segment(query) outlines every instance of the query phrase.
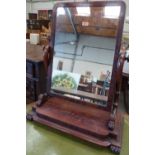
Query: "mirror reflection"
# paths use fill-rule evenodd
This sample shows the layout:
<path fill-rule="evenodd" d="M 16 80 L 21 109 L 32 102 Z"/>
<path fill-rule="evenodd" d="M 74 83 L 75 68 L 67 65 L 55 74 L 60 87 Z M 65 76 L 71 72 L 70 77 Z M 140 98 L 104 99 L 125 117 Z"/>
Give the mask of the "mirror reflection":
<path fill-rule="evenodd" d="M 110 86 L 112 71 L 113 62 L 115 50 L 116 38 L 120 13 L 120 6 L 107 6 L 103 7 L 61 7 L 57 8 L 56 22 L 54 51 L 52 79 L 52 90 L 72 98 L 88 101 L 92 103 L 100 104 L 106 107 L 106 103 Z"/>

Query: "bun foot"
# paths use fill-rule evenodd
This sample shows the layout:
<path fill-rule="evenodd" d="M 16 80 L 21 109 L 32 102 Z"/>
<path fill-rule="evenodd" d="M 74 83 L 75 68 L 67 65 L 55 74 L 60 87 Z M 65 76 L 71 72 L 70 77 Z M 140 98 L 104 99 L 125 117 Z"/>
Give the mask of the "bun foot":
<path fill-rule="evenodd" d="M 117 146 L 111 145 L 110 148 L 112 152 L 117 153 L 119 154 L 121 150 L 121 148 Z"/>
<path fill-rule="evenodd" d="M 30 114 L 26 114 L 26 119 L 32 121 L 33 121 L 33 116 Z"/>

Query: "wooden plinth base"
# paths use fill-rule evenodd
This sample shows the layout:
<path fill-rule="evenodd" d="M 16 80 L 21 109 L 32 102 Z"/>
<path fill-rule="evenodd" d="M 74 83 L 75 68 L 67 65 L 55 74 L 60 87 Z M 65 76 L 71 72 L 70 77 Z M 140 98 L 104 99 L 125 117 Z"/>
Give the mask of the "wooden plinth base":
<path fill-rule="evenodd" d="M 54 97 L 52 97 L 46 101 L 41 107 L 37 107 L 35 104 L 32 109 L 32 114 L 27 114 L 27 119 L 32 120 L 48 126 L 52 128 L 54 128 L 66 133 L 72 135 L 81 139 L 103 147 L 107 147 L 110 148 L 113 152 L 120 153 L 122 134 L 122 126 L 123 120 L 121 115 L 119 114 L 116 115 L 115 125 L 115 129 L 111 131 L 107 128 L 107 124 L 109 120 L 110 116 L 110 113 L 98 108 L 94 108 L 94 105 L 88 104 L 82 104 L 77 101 L 77 102 L 70 101 L 62 98 Z"/>

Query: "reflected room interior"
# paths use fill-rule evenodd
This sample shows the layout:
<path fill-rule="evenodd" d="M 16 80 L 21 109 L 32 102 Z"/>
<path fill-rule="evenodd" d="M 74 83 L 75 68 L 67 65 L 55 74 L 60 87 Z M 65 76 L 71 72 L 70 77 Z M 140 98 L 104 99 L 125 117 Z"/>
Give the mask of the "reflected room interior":
<path fill-rule="evenodd" d="M 101 105 L 102 106 L 106 106 L 107 102 L 106 100 L 108 96 L 111 80 L 113 64 L 116 42 L 116 37 L 118 30 L 119 19 L 120 13 L 120 6 L 87 7 L 58 7 L 56 13 L 55 36 L 54 51 L 53 64 L 52 81 L 52 85 L 51 89 L 57 91 L 62 94 L 69 97 L 82 100 Z M 93 95 L 93 99 L 88 97 Z"/>

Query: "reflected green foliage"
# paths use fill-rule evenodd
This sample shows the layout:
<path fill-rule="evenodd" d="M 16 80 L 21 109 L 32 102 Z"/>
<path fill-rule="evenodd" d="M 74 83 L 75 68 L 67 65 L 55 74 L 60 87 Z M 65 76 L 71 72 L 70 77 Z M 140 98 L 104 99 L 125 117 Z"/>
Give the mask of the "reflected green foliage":
<path fill-rule="evenodd" d="M 72 77 L 67 74 L 58 74 L 60 75 L 55 75 L 52 80 L 52 86 L 55 87 L 64 87 L 70 89 L 76 89 L 77 88 L 77 84 L 73 77 Z"/>

